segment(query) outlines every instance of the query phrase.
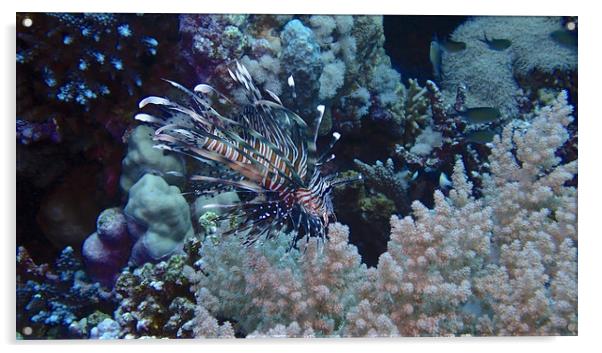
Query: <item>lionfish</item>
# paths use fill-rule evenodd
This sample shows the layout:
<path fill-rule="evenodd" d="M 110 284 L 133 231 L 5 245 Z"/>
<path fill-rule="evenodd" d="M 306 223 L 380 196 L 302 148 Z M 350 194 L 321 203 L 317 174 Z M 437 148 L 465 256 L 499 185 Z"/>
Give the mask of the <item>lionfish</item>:
<path fill-rule="evenodd" d="M 245 93 L 236 100 L 223 94 L 208 84 L 198 84 L 192 91 L 175 82 L 164 80 L 182 93 L 184 102 L 178 103 L 166 98 L 151 96 L 140 101 L 139 109 L 151 104 L 160 108 L 161 116 L 140 113 L 135 116 L 137 120 L 151 124 L 156 128 L 153 138 L 157 143 L 154 147 L 183 154 L 226 171 L 218 177 L 203 175 L 193 175 L 190 180 L 213 185 L 217 191 L 232 188 L 243 193 L 250 193 L 246 200 L 227 205 L 209 205 L 205 207 L 217 207 L 224 211 L 219 220 L 229 219 L 232 226 L 224 234 L 244 234 L 244 242 L 250 245 L 262 237 L 269 238 L 280 232 L 293 230 L 300 234 L 316 236 L 325 239 L 329 222 L 334 217 L 331 193 L 333 186 L 354 180 L 337 180 L 335 175 L 322 176 L 321 166 L 335 157 L 327 152 L 318 157 L 316 145 L 318 131 L 324 112 L 324 105 L 318 106 L 313 128 L 308 125 L 300 116 L 285 106 L 277 95 L 265 88 L 269 99 L 264 98 L 244 66 L 237 62 L 233 70 L 227 68 L 236 88 Z M 332 148 L 341 135 L 334 132 L 328 150 Z M 288 83 L 295 98 L 295 80 L 290 75 Z"/>

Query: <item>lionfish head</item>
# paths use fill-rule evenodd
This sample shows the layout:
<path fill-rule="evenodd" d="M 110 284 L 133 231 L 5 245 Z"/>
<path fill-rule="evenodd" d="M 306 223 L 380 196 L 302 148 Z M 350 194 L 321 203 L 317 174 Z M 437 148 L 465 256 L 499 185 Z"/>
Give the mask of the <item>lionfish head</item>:
<path fill-rule="evenodd" d="M 336 217 L 334 211 L 332 199 L 332 191 L 335 186 L 344 184 L 357 182 L 362 180 L 361 174 L 357 176 L 341 178 L 336 174 L 322 176 L 317 168 L 314 175 L 310 181 L 309 188 L 298 190 L 296 194 L 300 205 L 304 208 L 304 212 L 311 217 L 317 229 L 317 233 L 325 232 L 328 226 L 331 221 L 336 222 Z M 328 160 L 332 160 L 335 156 L 331 156 Z"/>
<path fill-rule="evenodd" d="M 315 175 L 311 180 L 308 188 L 299 189 L 295 193 L 299 204 L 303 209 L 314 221 L 319 223 L 318 225 L 323 231 L 327 228 L 330 221 L 335 217 L 333 208 L 331 190 L 332 192 L 332 176 L 322 177 L 317 169 Z"/>

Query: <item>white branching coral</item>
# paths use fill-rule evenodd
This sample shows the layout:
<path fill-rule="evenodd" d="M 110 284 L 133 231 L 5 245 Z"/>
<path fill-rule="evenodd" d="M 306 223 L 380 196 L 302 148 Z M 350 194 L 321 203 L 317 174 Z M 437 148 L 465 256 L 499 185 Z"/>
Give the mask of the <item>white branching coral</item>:
<path fill-rule="evenodd" d="M 216 318 L 212 316 L 206 308 L 200 304 L 195 309 L 195 318 L 184 324 L 180 330 L 190 329 L 192 332 L 192 336 L 196 338 L 234 338 L 235 334 L 230 322 L 225 322 L 224 324 L 220 324 Z"/>
<path fill-rule="evenodd" d="M 392 230 L 387 252 L 380 257 L 376 275 L 375 288 L 369 292 L 369 299 L 382 313 L 387 313 L 396 325 L 401 335 L 447 335 L 465 332 L 464 322 L 470 318 L 470 314 L 464 307 L 472 295 L 472 281 L 489 255 L 490 234 L 493 225 L 491 221 L 491 209 L 472 197 L 472 185 L 466 180 L 463 163 L 459 159 L 455 167 L 453 177 L 455 189 L 451 190 L 449 198 L 439 191 L 435 192 L 435 207 L 431 210 L 416 201 L 412 206 L 414 216 L 400 219 L 393 215 L 391 220 Z"/>
<path fill-rule="evenodd" d="M 498 260 L 487 268 L 487 275 L 479 286 L 484 296 L 492 298 L 493 326 L 500 334 L 577 334 L 577 189 L 564 185 L 577 174 L 577 161 L 562 164 L 556 152 L 567 140 L 569 136 L 565 128 L 572 120 L 572 109 L 567 103 L 566 93 L 561 93 L 552 105 L 540 109 L 526 128 L 517 128 L 510 125 L 504 129 L 501 139 L 496 137 L 491 157 L 491 174 L 484 177 L 484 193 L 486 201 L 493 209 L 494 229 L 493 245 L 500 255 Z"/>
<path fill-rule="evenodd" d="M 447 197 L 440 190 L 434 193 L 434 208 L 430 209 L 416 201 L 412 204 L 412 216 L 391 218 L 391 239 L 376 268 L 365 268 L 354 245 L 349 244 L 349 228 L 336 223 L 329 227 L 329 240 L 320 247 L 316 239 L 301 239 L 296 248 L 286 252 L 290 235 L 282 235 L 269 242 L 244 248 L 234 236 L 204 241 L 197 272 L 190 269 L 203 326 L 194 332 L 218 335 L 219 326 L 211 317 L 222 317 L 233 320 L 238 331 L 256 337 L 390 336 L 443 335 L 534 335 L 577 334 L 577 190 L 566 184 L 577 174 L 577 161 L 564 163 L 555 153 L 569 139 L 566 127 L 571 121 L 571 109 L 563 92 L 550 106 L 538 110 L 533 118 L 521 124 L 510 124 L 493 140 L 489 174 L 483 176 L 482 197 L 477 198 L 460 159 L 456 161 L 452 178 L 453 186 Z M 227 334 L 233 329 L 225 323 L 221 331 Z"/>
<path fill-rule="evenodd" d="M 282 235 L 273 241 L 250 248 L 241 245 L 239 240 L 233 237 L 218 244 L 206 243 L 201 252 L 204 259 L 203 269 L 190 277 L 196 284 L 197 300 L 204 304 L 211 301 L 215 314 L 235 319 L 243 332 L 254 332 L 253 336 L 260 336 L 281 325 L 287 326 L 294 322 L 299 326 L 299 335 L 304 336 L 314 332 L 322 336 L 338 335 L 350 306 L 356 305 L 356 295 L 366 269 L 361 260 L 356 248 L 348 243 L 348 228 L 339 224 L 334 224 L 329 227 L 329 241 L 320 246 L 316 237 L 298 242 L 299 250 L 294 249 L 287 253 L 288 235 Z"/>

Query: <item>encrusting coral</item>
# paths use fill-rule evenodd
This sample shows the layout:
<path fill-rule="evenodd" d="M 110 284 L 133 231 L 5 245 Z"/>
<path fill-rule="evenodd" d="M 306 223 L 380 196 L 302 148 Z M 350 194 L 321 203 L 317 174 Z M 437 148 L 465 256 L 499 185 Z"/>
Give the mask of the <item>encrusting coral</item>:
<path fill-rule="evenodd" d="M 561 17 L 488 16 L 472 18 L 457 28 L 451 36 L 452 40 L 466 43 L 466 50 L 455 52 L 444 52 L 442 58 L 443 79 L 442 86 L 449 94 L 454 94 L 458 86 L 464 83 L 467 87 L 467 102 L 468 107 L 491 106 L 499 108 L 505 118 L 511 118 L 519 113 L 519 101 L 523 93 L 520 88 L 530 88 L 524 85 L 537 87 L 538 84 L 528 77 L 551 77 L 555 80 L 561 80 L 557 77 L 569 75 L 577 66 L 577 48 L 568 48 L 555 42 L 551 36 L 553 32 L 563 29 Z M 496 50 L 489 47 L 485 38 L 490 40 L 499 39 L 510 40 L 509 48 Z"/>

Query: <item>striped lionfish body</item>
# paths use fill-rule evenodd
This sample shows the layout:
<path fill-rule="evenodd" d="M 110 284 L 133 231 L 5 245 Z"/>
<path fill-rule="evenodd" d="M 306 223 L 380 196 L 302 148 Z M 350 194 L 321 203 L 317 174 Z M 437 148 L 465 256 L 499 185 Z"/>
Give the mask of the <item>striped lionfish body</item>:
<path fill-rule="evenodd" d="M 330 193 L 333 185 L 338 183 L 333 176 L 321 176 L 320 166 L 335 156 L 317 156 L 316 145 L 318 130 L 324 111 L 324 106 L 318 106 L 313 130 L 309 128 L 302 118 L 284 106 L 277 95 L 266 89 L 270 99 L 265 99 L 254 84 L 246 68 L 237 62 L 233 70 L 228 70 L 236 86 L 244 92 L 243 97 L 235 101 L 206 84 L 199 84 L 191 91 L 174 82 L 167 81 L 184 94 L 184 102 L 177 103 L 165 98 L 151 96 L 144 99 L 138 104 L 141 109 L 150 104 L 158 107 L 162 114 L 154 115 L 143 113 L 136 115 L 136 119 L 156 126 L 154 139 L 157 143 L 156 148 L 182 153 L 217 168 L 223 168 L 227 176 L 213 177 L 205 175 L 194 175 L 190 179 L 195 182 L 211 184 L 217 190 L 233 188 L 242 193 L 250 193 L 253 198 L 230 205 L 209 205 L 225 210 L 223 219 L 230 219 L 233 226 L 226 232 L 243 234 L 247 243 L 252 243 L 264 236 L 269 237 L 281 231 L 295 231 L 324 238 L 329 220 L 334 217 Z M 334 133 L 330 149 L 341 135 Z M 288 82 L 294 93 L 294 82 L 291 75 Z"/>

